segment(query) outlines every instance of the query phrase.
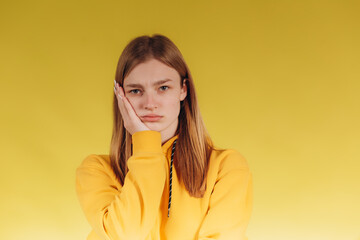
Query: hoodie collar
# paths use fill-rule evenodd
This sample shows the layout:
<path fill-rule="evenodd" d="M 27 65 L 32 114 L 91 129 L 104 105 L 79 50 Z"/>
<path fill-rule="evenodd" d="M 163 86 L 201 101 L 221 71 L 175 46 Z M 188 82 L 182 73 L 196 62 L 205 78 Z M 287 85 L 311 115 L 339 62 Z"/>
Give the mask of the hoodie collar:
<path fill-rule="evenodd" d="M 162 146 L 162 150 L 165 154 L 167 152 L 170 147 L 172 147 L 173 142 L 178 138 L 178 135 L 176 135 L 174 136 L 165 142 Z"/>

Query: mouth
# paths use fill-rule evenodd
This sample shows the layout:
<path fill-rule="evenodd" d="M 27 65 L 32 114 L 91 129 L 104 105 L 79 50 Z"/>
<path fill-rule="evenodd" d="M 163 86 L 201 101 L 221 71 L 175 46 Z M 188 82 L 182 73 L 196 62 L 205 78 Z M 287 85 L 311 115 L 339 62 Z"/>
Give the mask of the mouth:
<path fill-rule="evenodd" d="M 154 122 L 158 121 L 163 117 L 158 115 L 152 114 L 148 114 L 150 115 L 145 115 L 140 117 L 142 121 L 149 122 Z"/>

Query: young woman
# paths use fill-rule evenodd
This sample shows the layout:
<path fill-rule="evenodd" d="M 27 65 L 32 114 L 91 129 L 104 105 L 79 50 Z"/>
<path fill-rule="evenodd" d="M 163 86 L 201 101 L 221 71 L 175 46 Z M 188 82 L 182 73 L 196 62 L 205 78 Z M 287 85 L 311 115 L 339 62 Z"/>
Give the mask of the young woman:
<path fill-rule="evenodd" d="M 173 42 L 163 35 L 139 36 L 128 44 L 121 55 L 118 63 L 115 80 L 113 109 L 114 115 L 113 132 L 109 155 L 100 155 L 92 154 L 86 157 L 76 172 L 76 189 L 81 206 L 92 228 L 87 240 L 208 240 L 213 239 L 240 240 L 247 239 L 245 234 L 252 208 L 252 180 L 246 159 L 235 150 L 215 148 L 203 124 L 198 105 L 192 76 L 180 52 Z"/>

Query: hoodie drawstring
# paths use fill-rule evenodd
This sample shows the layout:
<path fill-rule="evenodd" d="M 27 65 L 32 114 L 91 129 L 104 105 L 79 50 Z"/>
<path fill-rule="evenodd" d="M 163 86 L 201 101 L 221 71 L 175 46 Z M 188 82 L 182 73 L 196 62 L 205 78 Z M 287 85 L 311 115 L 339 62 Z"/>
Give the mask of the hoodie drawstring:
<path fill-rule="evenodd" d="M 170 179 L 169 190 L 169 194 L 168 211 L 168 216 L 169 218 L 170 210 L 171 203 L 172 189 L 172 174 L 173 158 L 175 149 L 176 141 L 176 139 L 173 144 L 171 157 L 170 170 Z"/>

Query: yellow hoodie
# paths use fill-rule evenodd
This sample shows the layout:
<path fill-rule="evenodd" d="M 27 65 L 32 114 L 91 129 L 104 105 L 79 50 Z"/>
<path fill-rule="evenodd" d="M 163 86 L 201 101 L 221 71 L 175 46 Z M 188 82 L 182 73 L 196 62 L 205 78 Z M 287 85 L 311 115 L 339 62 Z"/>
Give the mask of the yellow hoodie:
<path fill-rule="evenodd" d="M 173 137 L 161 146 L 161 134 L 156 131 L 140 131 L 132 135 L 133 154 L 128 160 L 128 171 L 123 186 L 117 181 L 114 173 L 111 169 L 109 155 L 97 155 L 93 154 L 86 157 L 76 171 L 76 189 L 79 201 L 92 230 L 88 236 L 87 240 L 208 240 L 212 239 L 223 240 L 246 240 L 245 232 L 250 218 L 252 206 L 252 177 L 247 162 L 241 154 L 234 150 L 214 150 L 211 155 L 207 180 L 207 188 L 203 198 L 196 198 L 189 195 L 183 183 L 178 181 L 176 171 L 172 171 L 172 189 L 170 214 L 168 218 L 169 184 L 169 173 L 171 154 L 168 150 L 178 136 Z"/>

